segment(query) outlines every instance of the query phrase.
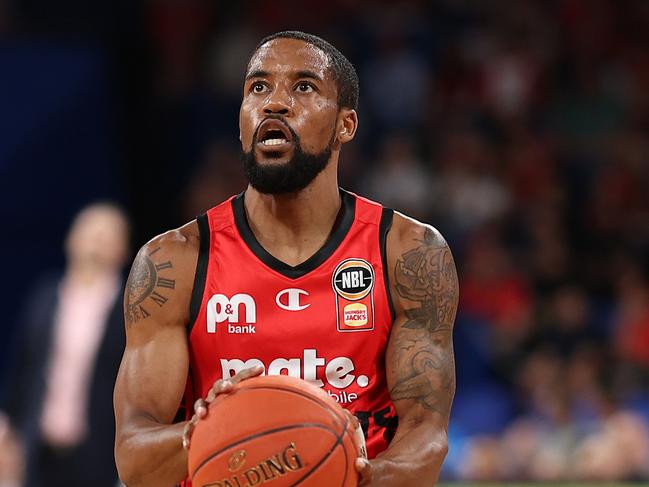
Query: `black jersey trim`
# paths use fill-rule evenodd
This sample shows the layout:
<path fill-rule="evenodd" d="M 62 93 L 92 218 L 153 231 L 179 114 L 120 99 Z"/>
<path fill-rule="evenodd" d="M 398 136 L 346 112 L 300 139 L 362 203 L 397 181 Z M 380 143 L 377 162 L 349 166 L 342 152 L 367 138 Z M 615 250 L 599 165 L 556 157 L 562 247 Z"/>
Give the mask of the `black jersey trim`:
<path fill-rule="evenodd" d="M 383 208 L 379 228 L 379 243 L 383 269 L 385 289 L 390 311 L 392 317 L 392 321 L 396 320 L 396 315 L 391 294 L 389 278 L 387 254 L 387 235 L 392 226 L 394 213 L 394 210 L 387 208 Z"/>
<path fill-rule="evenodd" d="M 268 267 L 291 279 L 296 279 L 302 277 L 315 269 L 325 262 L 336 250 L 349 232 L 355 217 L 356 196 L 341 189 L 340 193 L 342 201 L 341 207 L 328 239 L 322 247 L 306 261 L 296 266 L 291 266 L 271 255 L 258 241 L 251 229 L 245 211 L 244 203 L 245 193 L 238 194 L 232 202 L 235 223 L 245 243 L 256 256 Z"/>
<path fill-rule="evenodd" d="M 195 275 L 191 297 L 190 304 L 188 333 L 190 333 L 197 319 L 199 314 L 206 282 L 209 253 L 210 243 L 210 231 L 207 214 L 201 214 L 197 219 L 200 243 Z"/>

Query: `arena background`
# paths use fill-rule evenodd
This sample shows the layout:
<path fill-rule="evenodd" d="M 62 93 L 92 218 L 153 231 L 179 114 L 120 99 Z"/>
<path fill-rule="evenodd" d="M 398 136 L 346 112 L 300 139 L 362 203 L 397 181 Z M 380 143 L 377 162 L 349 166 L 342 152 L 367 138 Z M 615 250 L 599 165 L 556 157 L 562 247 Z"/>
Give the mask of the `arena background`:
<path fill-rule="evenodd" d="M 461 296 L 455 336 L 458 384 L 450 431 L 450 452 L 443 471 L 444 481 L 550 481 L 567 480 L 645 481 L 649 479 L 649 4 L 644 0 L 450 0 L 394 2 L 153 0 L 144 3 L 132 0 L 7 0 L 0 2 L 0 198 L 2 250 L 0 370 L 10 376 L 6 363 L 12 337 L 20 327 L 19 304 L 40 274 L 63 266 L 62 242 L 74 214 L 93 200 L 119 201 L 131 215 L 133 250 L 157 233 L 183 223 L 245 186 L 238 157 L 238 113 L 243 67 L 253 47 L 263 35 L 290 28 L 319 34 L 337 46 L 355 64 L 361 80 L 360 128 L 356 140 L 342 151 L 341 185 L 437 226 L 451 243 L 460 272 Z"/>

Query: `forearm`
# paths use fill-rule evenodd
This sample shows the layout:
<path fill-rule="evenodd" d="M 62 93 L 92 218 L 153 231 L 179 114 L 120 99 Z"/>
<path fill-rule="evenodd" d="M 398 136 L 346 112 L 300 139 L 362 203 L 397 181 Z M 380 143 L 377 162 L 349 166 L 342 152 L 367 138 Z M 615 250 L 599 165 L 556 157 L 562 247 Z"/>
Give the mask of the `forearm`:
<path fill-rule="evenodd" d="M 165 425 L 158 423 L 152 419 L 143 418 L 129 428 L 128 432 L 122 434 L 116 443 L 115 453 L 120 478 L 127 487 L 155 487 L 176 485 L 187 477 L 187 452 L 182 446 L 182 438 L 185 422 L 171 425 Z"/>
<path fill-rule="evenodd" d="M 388 449 L 381 454 L 372 462 L 377 486 L 404 487 L 430 487 L 436 483 L 445 457 L 448 449 L 448 440 L 446 431 L 422 424 L 408 429 L 401 427 Z"/>

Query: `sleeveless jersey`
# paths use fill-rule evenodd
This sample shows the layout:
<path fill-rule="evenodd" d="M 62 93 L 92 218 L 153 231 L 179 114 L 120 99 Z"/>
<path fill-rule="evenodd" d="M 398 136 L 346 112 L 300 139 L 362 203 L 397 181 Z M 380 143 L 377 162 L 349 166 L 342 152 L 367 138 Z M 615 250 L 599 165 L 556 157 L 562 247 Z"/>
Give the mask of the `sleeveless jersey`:
<path fill-rule="evenodd" d="M 358 417 L 366 437 L 368 456 L 373 458 L 387 447 L 396 430 L 397 418 L 386 384 L 385 355 L 394 315 L 388 289 L 385 242 L 392 221 L 393 211 L 341 189 L 342 206 L 332 232 L 324 246 L 303 264 L 293 267 L 281 262 L 265 250 L 256 239 L 248 223 L 244 207 L 245 193 L 235 196 L 198 217 L 201 243 L 191 304 L 189 340 L 190 370 L 185 397 L 185 409 L 192 412 L 194 400 L 205 396 L 217 379 L 231 377 L 242 368 L 262 364 L 269 375 L 285 374 L 309 381 L 320 387 L 340 404 Z"/>

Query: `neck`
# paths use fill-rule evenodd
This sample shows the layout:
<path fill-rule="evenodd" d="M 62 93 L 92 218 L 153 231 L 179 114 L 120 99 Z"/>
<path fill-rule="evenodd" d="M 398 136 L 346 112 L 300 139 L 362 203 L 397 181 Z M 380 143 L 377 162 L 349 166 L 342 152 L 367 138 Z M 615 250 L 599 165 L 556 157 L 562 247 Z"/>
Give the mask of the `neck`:
<path fill-rule="evenodd" d="M 336 172 L 329 169 L 335 164 L 330 164 L 327 168 L 319 174 L 307 188 L 295 193 L 276 195 L 263 194 L 251 187 L 247 187 L 244 203 L 247 216 L 251 229 L 258 241 L 266 250 L 277 258 L 293 266 L 305 261 L 324 245 L 332 229 L 339 211 L 341 203 Z"/>
<path fill-rule="evenodd" d="M 72 262 L 68 266 L 65 273 L 66 281 L 86 286 L 90 286 L 102 280 L 114 279 L 117 275 L 115 269 L 88 263 Z"/>

